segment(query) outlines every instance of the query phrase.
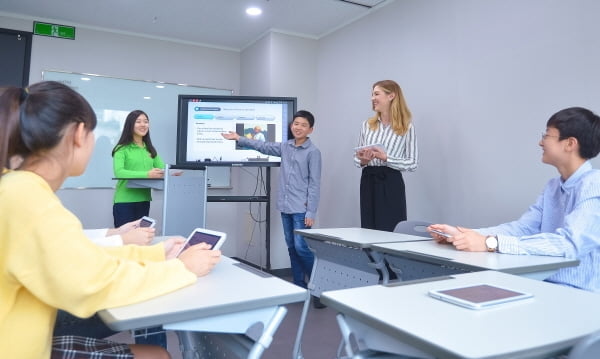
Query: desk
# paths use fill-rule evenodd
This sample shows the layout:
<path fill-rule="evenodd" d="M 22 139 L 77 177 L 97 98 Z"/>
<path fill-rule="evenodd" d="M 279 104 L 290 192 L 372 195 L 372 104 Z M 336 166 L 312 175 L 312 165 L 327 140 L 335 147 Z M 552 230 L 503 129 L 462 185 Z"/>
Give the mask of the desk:
<path fill-rule="evenodd" d="M 272 341 L 272 337 L 288 310 L 281 305 L 303 301 L 308 297 L 307 290 L 226 257 L 222 257 L 221 262 L 206 276 L 198 278 L 197 283 L 166 295 L 137 304 L 103 310 L 99 314 L 102 320 L 113 330 L 121 331 L 162 325 L 166 330 L 176 330 L 183 350 L 183 358 L 204 358 L 213 355 L 224 358 L 227 354 L 236 357 L 259 358 Z"/>
<path fill-rule="evenodd" d="M 319 296 L 322 291 L 373 285 L 379 283 L 380 279 L 387 283 L 388 277 L 388 272 L 385 268 L 383 257 L 371 251 L 371 246 L 377 243 L 424 241 L 431 241 L 431 237 L 425 237 L 359 228 L 330 228 L 328 229 L 311 229 L 295 230 L 295 233 L 302 235 L 315 255 L 315 259 L 308 287 L 312 295 Z M 304 305 L 294 349 L 294 358 L 302 358 L 300 347 L 304 326 L 310 303 L 308 298 Z"/>
<path fill-rule="evenodd" d="M 352 332 L 357 339 L 359 350 L 371 349 L 391 353 L 429 357 L 452 358 L 541 358 L 564 353 L 582 338 L 600 329 L 600 295 L 576 289 L 494 271 L 484 271 L 457 275 L 452 278 L 402 285 L 374 286 L 341 290 L 322 293 L 321 302 L 339 311 L 338 320 L 345 340 Z M 427 294 L 430 289 L 445 289 L 479 283 L 486 283 L 532 293 L 534 298 L 515 302 L 484 310 L 471 310 L 432 298 Z M 353 351 L 346 341 L 347 354 L 352 357 Z"/>
<path fill-rule="evenodd" d="M 438 244 L 434 241 L 398 243 L 382 243 L 372 245 L 371 250 L 382 254 L 392 270 L 403 280 L 412 280 L 432 277 L 442 275 L 447 275 L 486 270 L 495 270 L 542 280 L 548 277 L 559 269 L 578 265 L 580 261 L 573 259 L 567 259 L 560 257 L 529 255 L 516 255 L 482 252 L 470 252 L 458 251 L 451 245 Z"/>

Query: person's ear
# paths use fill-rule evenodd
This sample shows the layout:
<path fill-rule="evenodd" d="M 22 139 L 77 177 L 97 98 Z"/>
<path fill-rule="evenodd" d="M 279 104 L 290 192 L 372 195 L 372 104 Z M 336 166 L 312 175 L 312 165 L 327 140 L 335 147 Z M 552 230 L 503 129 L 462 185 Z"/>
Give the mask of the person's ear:
<path fill-rule="evenodd" d="M 84 144 L 86 139 L 87 133 L 84 122 L 80 122 L 76 124 L 74 136 L 74 145 L 77 147 L 82 147 Z"/>
<path fill-rule="evenodd" d="M 565 140 L 567 148 L 567 150 L 572 151 L 578 151 L 579 145 L 577 138 L 573 137 L 570 137 Z"/>

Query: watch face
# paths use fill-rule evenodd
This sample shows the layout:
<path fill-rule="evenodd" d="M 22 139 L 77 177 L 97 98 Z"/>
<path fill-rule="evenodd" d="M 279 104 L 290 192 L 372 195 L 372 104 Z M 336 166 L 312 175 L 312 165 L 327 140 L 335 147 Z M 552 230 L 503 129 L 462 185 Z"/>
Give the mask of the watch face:
<path fill-rule="evenodd" d="M 496 249 L 498 245 L 498 242 L 496 237 L 490 236 L 486 238 L 485 242 L 488 249 Z"/>

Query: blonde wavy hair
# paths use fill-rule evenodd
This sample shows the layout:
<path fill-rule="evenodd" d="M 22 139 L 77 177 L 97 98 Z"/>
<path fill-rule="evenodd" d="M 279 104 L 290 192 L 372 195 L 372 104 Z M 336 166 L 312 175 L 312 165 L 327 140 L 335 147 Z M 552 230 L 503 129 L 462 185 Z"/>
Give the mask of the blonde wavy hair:
<path fill-rule="evenodd" d="M 411 120 L 412 115 L 407 105 L 400 87 L 394 80 L 382 80 L 373 84 L 372 89 L 378 86 L 387 94 L 395 94 L 390 105 L 391 122 L 393 131 L 398 135 L 404 135 L 408 130 Z M 378 119 L 382 113 L 377 112 L 374 116 L 368 119 L 369 128 L 372 130 L 376 130 L 378 126 Z"/>

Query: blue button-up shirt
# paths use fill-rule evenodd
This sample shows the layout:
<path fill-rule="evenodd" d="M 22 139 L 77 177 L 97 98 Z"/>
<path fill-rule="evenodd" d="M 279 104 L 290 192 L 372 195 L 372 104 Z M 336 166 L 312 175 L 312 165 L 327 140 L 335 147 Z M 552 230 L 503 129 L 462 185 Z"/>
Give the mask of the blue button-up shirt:
<path fill-rule="evenodd" d="M 315 219 L 320 197 L 321 154 L 318 148 L 308 139 L 302 144 L 296 147 L 294 139 L 283 142 L 266 142 L 240 137 L 238 141 L 239 145 L 252 148 L 264 154 L 281 157 L 279 192 L 277 203 L 277 209 L 284 213 L 305 213 L 306 218 Z"/>
<path fill-rule="evenodd" d="M 558 177 L 550 180 L 537 200 L 518 220 L 497 226 L 479 229 L 480 234 L 498 235 L 500 253 L 560 256 L 581 260 L 579 266 L 561 269 L 545 280 L 596 292 L 600 292 L 600 171 L 593 169 L 590 163 L 586 162 L 564 182 Z"/>

